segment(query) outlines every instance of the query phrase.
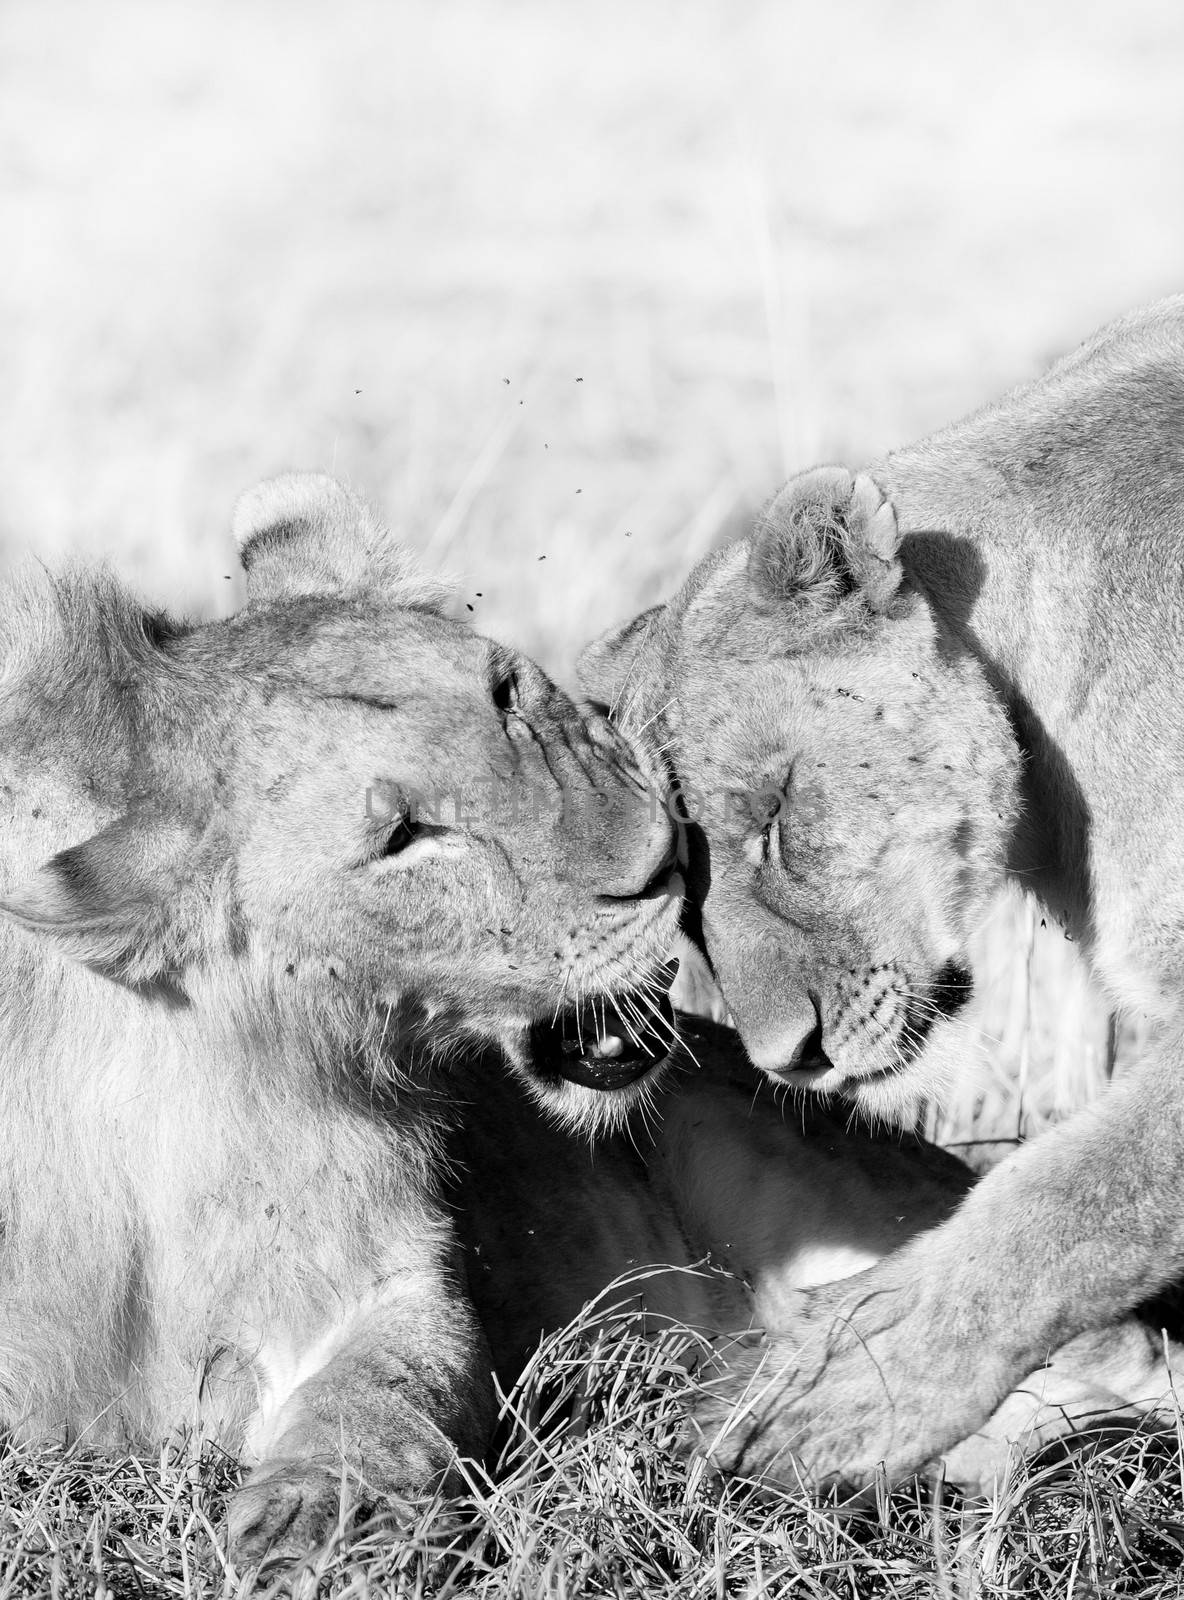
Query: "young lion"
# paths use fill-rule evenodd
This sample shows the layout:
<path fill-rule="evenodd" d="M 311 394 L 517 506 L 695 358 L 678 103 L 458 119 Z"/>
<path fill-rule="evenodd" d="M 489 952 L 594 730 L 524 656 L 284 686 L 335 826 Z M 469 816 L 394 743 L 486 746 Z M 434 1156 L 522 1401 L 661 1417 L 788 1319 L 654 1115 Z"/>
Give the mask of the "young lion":
<path fill-rule="evenodd" d="M 789 1450 L 823 1477 L 866 1479 L 880 1461 L 904 1473 L 977 1426 L 1026 1367 L 1068 1336 L 1111 1320 L 1184 1269 L 1184 1090 L 1180 1082 L 1184 986 L 1184 668 L 1184 297 L 1116 323 L 1032 385 L 861 475 L 827 468 L 790 480 L 750 536 L 701 563 L 675 600 L 588 651 L 584 680 L 644 734 L 707 808 L 691 835 L 690 881 L 708 951 L 751 1058 L 777 1081 L 849 1097 L 877 1115 L 906 1115 L 959 1065 L 952 1019 L 969 993 L 966 938 L 1006 870 L 1043 897 L 1080 941 L 1114 1003 L 1146 1013 L 1156 1031 L 1143 1059 L 1094 1106 L 1001 1163 L 945 1224 L 846 1284 L 801 1297 L 769 1352 L 759 1392 L 713 1449 L 719 1460 L 772 1471 Z M 751 1373 L 739 1362 L 723 1402 L 742 1396 Z M 722 1411 L 708 1405 L 702 1423 L 713 1439 Z"/>
<path fill-rule="evenodd" d="M 256 1463 L 229 1511 L 236 1555 L 303 1547 L 337 1516 L 343 1470 L 387 1500 L 422 1491 L 462 1451 L 481 1451 L 494 1413 L 486 1339 L 462 1286 L 457 1237 L 439 1189 L 450 1061 L 483 1049 L 489 1071 L 509 1067 L 559 1119 L 590 1131 L 623 1117 L 673 1040 L 662 965 L 679 913 L 670 821 L 637 802 L 649 782 L 626 742 L 598 716 L 583 714 L 528 661 L 442 617 L 437 588 L 416 574 L 362 504 L 329 478 L 267 483 L 242 502 L 237 522 L 250 603 L 230 621 L 193 628 L 144 609 L 107 576 L 35 577 L 6 597 L 0 679 L 0 1365 L 0 1430 L 151 1443 L 185 1421 Z"/>

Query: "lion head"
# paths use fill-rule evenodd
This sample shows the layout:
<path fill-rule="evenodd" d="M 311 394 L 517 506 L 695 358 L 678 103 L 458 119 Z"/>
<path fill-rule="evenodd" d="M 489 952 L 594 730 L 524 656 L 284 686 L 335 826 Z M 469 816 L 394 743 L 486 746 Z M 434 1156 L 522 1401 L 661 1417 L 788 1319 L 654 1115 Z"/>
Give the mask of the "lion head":
<path fill-rule="evenodd" d="M 976 662 L 935 616 L 925 596 L 902 579 L 894 514 L 871 478 L 822 468 L 792 481 L 771 503 L 751 534 L 703 560 L 675 598 L 588 648 L 580 667 L 585 685 L 664 762 L 685 814 L 688 885 L 707 952 L 753 1062 L 780 1081 L 855 1097 L 871 1112 L 900 1114 L 937 1089 L 954 1055 L 953 1019 L 970 994 L 967 942 L 999 882 L 1017 802 L 1018 756 L 1013 735 Z"/>
<path fill-rule="evenodd" d="M 320 1040 L 326 1062 L 352 1059 L 374 1047 L 409 1070 L 470 1046 L 496 1044 L 541 1100 L 565 1120 L 593 1126 L 624 1113 L 674 1040 L 664 963 L 678 916 L 672 827 L 630 742 L 600 715 L 579 710 L 531 661 L 445 617 L 440 588 L 423 577 L 353 494 L 326 476 L 292 476 L 263 484 L 241 500 L 235 525 L 249 587 L 244 611 L 226 621 L 192 627 L 146 611 L 109 578 L 31 579 L 13 601 L 0 682 L 4 744 L 0 806 L 7 806 L 0 894 L 21 979 L 8 989 L 6 1027 L 35 1037 L 29 1011 L 57 1018 L 91 973 L 162 1001 L 153 1011 L 205 1015 L 208 1028 L 277 1016 L 276 1038 Z"/>

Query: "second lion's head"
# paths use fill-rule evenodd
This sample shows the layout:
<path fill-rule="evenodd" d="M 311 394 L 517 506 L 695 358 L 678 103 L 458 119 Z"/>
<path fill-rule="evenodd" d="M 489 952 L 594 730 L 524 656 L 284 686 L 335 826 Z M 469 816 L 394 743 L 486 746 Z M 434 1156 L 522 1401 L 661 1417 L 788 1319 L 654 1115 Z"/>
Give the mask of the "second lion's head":
<path fill-rule="evenodd" d="M 1014 736 L 976 661 L 903 576 L 894 511 L 868 476 L 823 468 L 793 480 L 769 506 L 752 534 L 701 561 L 675 598 L 590 647 L 580 665 L 585 684 L 662 759 L 686 814 L 690 893 L 719 983 L 752 1059 L 778 1081 L 853 1096 L 871 1113 L 908 1114 L 966 1053 L 952 1021 L 971 991 L 966 947 L 1002 877 L 1004 850 L 1015 819 L 1019 762 Z"/>

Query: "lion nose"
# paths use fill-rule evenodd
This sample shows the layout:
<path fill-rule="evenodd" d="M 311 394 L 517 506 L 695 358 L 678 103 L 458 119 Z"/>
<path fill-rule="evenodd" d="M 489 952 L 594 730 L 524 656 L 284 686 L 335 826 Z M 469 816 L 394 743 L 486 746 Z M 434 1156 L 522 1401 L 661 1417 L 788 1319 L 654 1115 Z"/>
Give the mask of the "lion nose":
<path fill-rule="evenodd" d="M 825 1049 L 821 1007 L 817 996 L 809 992 L 788 1003 L 779 1003 L 774 1025 L 759 1029 L 745 1028 L 743 1017 L 737 1019 L 747 1052 L 754 1065 L 768 1076 L 779 1079 L 798 1074 L 816 1074 L 830 1069 L 833 1065 Z"/>
<path fill-rule="evenodd" d="M 816 1072 L 828 1070 L 834 1065 L 824 1047 L 824 1034 L 820 1008 L 816 998 L 812 997 L 816 1018 L 814 1026 L 799 1043 L 786 1064 L 784 1070 L 799 1072 Z"/>

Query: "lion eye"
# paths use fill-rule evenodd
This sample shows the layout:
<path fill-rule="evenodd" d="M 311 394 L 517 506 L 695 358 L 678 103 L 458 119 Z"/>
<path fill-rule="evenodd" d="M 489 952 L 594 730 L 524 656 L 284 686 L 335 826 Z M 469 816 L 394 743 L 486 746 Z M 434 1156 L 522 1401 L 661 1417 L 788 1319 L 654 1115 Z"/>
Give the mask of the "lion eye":
<path fill-rule="evenodd" d="M 766 835 L 784 818 L 789 807 L 794 776 L 792 767 L 779 785 L 770 784 L 753 792 L 750 798 L 750 808 L 754 821 Z"/>
<path fill-rule="evenodd" d="M 415 823 L 408 817 L 401 817 L 393 826 L 385 841 L 383 848 L 376 859 L 381 859 L 396 856 L 408 847 L 416 839 L 419 831 Z"/>
<path fill-rule="evenodd" d="M 781 817 L 785 808 L 786 802 L 785 796 L 780 794 L 758 796 L 759 809 L 758 819 L 763 830 L 768 833 Z"/>
<path fill-rule="evenodd" d="M 762 858 L 766 863 L 773 858 L 774 854 L 780 859 L 784 858 L 780 813 L 774 813 L 767 820 L 761 832 L 761 850 Z"/>
<path fill-rule="evenodd" d="M 784 863 L 786 855 L 785 826 L 790 803 L 790 795 L 795 771 L 791 765 L 780 787 L 767 787 L 751 797 L 754 820 L 759 827 L 759 851 L 762 862 L 767 862 L 773 857 L 774 849 Z"/>

